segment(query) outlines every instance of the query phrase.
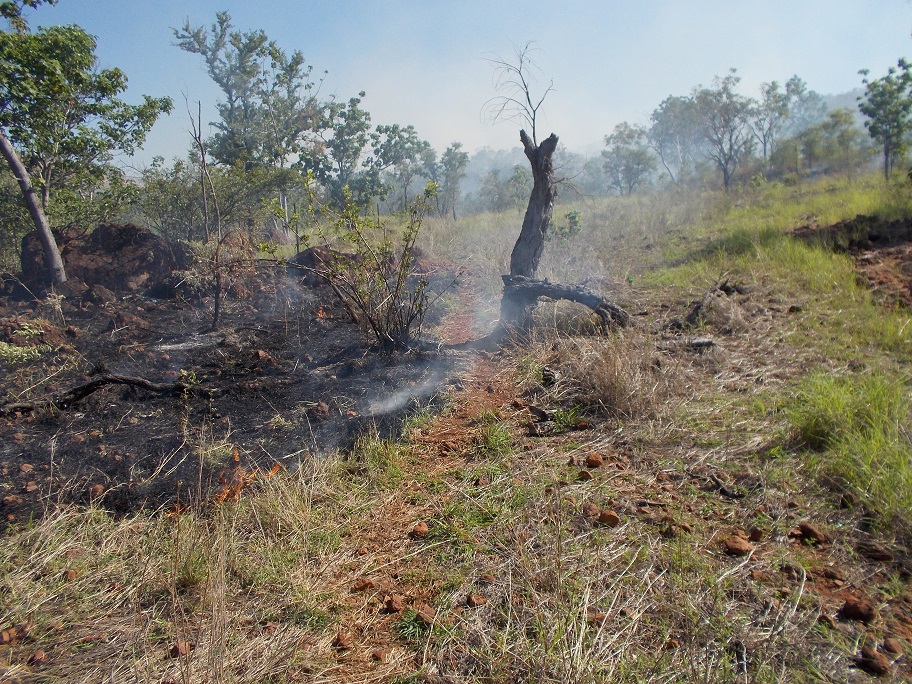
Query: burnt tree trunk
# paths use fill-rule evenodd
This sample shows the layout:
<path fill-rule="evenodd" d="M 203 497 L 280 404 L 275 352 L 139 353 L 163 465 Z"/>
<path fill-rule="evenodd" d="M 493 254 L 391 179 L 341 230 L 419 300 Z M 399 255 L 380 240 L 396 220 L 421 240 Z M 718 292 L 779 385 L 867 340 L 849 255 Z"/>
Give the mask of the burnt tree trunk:
<path fill-rule="evenodd" d="M 512 251 L 510 263 L 510 276 L 533 278 L 537 270 L 544 248 L 547 232 L 550 227 L 556 193 L 552 157 L 558 142 L 558 137 L 553 133 L 537 147 L 524 130 L 520 130 L 520 139 L 524 147 L 524 152 L 530 163 L 533 176 L 533 187 L 524 217 L 521 231 Z M 505 328 L 528 332 L 532 326 L 532 318 L 538 297 L 523 289 L 506 287 L 501 304 L 501 325 Z"/>
<path fill-rule="evenodd" d="M 66 282 L 67 279 L 62 258 L 43 209 L 27 171 L 4 131 L 0 129 L 0 152 L 6 161 L 18 183 L 28 210 L 37 230 L 38 236 L 43 248 L 44 258 L 52 283 L 56 285 Z"/>

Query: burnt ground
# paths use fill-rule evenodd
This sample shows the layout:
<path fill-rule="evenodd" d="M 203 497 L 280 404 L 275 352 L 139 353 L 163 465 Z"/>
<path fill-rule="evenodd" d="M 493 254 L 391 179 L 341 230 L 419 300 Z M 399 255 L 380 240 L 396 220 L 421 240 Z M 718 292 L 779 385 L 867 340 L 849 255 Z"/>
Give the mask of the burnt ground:
<path fill-rule="evenodd" d="M 907 218 L 893 221 L 884 221 L 875 217 L 860 215 L 853 219 L 824 227 L 811 223 L 796 229 L 793 233 L 796 237 L 811 242 L 822 242 L 848 254 L 854 259 L 860 280 L 870 287 L 876 299 L 883 304 L 905 308 L 912 306 L 912 219 Z"/>
<path fill-rule="evenodd" d="M 219 329 L 211 333 L 212 296 L 193 302 L 186 299 L 155 299 L 136 291 L 116 294 L 103 286 L 79 285 L 83 292 L 41 302 L 0 299 L 0 340 L 41 350 L 39 359 L 0 366 L 5 405 L 48 398 L 107 374 L 132 376 L 158 383 L 184 383 L 189 390 L 161 394 L 125 385 L 108 385 L 67 408 L 39 408 L 0 416 L 0 526 L 40 514 L 49 507 L 99 499 L 113 511 L 127 513 L 143 506 L 161 506 L 178 500 L 197 500 L 222 493 L 241 475 L 280 466 L 293 469 L 302 461 L 350 447 L 364 431 L 395 432 L 406 410 L 432 399 L 460 364 L 458 355 L 429 352 L 384 356 L 370 350 L 360 331 L 328 287 L 304 288 L 281 270 L 264 269 L 226 299 Z"/>

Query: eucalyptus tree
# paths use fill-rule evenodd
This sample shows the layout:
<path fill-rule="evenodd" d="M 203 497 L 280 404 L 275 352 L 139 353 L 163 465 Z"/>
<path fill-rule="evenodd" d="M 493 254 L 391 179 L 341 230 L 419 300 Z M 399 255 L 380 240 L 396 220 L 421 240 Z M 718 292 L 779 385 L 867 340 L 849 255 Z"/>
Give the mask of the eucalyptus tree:
<path fill-rule="evenodd" d="M 912 126 L 912 64 L 901 58 L 895 67 L 890 67 L 886 75 L 878 79 L 869 80 L 867 69 L 861 71 L 866 88 L 864 96 L 859 98 L 859 109 L 867 118 L 865 125 L 872 139 L 881 145 L 885 180 L 889 180 L 892 170 L 904 157 L 908 147 L 907 138 Z"/>
<path fill-rule="evenodd" d="M 706 155 L 715 163 L 722 175 L 724 189 L 729 189 L 736 170 L 751 156 L 754 140 L 750 126 L 750 118 L 754 104 L 752 100 L 736 92 L 736 88 L 741 79 L 736 76 L 736 70 L 732 69 L 726 77 L 716 77 L 711 88 L 699 88 L 695 91 L 694 98 L 699 114 L 702 134 L 707 144 Z"/>
<path fill-rule="evenodd" d="M 622 122 L 616 126 L 613 132 L 605 137 L 606 149 L 601 152 L 609 186 L 623 195 L 631 195 L 646 182 L 656 167 L 655 158 L 646 143 L 647 135 L 645 130 L 641 127 Z"/>
<path fill-rule="evenodd" d="M 685 96 L 668 96 L 650 116 L 650 125 L 646 137 L 646 141 L 655 153 L 672 183 L 681 186 L 693 167 L 696 153 L 701 144 L 700 123 L 700 115 L 694 98 Z"/>
<path fill-rule="evenodd" d="M 760 88 L 761 96 L 754 109 L 749 121 L 753 134 L 760 146 L 763 160 L 767 160 L 774 150 L 774 146 L 783 127 L 789 116 L 789 97 L 776 80 L 768 83 L 762 83 Z"/>
<path fill-rule="evenodd" d="M 469 160 L 469 156 L 467 152 L 462 151 L 462 143 L 454 142 L 442 153 L 439 162 L 428 156 L 424 172 L 429 178 L 438 184 L 438 190 L 435 198 L 438 214 L 442 217 L 449 215 L 456 221 L 456 206 L 460 196 L 460 185 L 465 178 Z"/>
<path fill-rule="evenodd" d="M 51 281 L 59 284 L 66 280 L 65 269 L 47 218 L 55 189 L 92 186 L 106 181 L 112 172 L 111 161 L 115 153 L 131 154 L 139 146 L 159 115 L 170 111 L 172 104 L 169 98 L 144 97 L 141 105 L 130 105 L 117 98 L 126 89 L 127 77 L 118 69 L 96 70 L 95 38 L 77 26 L 56 26 L 29 32 L 23 23 L 13 32 L 0 32 L 0 150 L 19 186 L 40 239 Z"/>

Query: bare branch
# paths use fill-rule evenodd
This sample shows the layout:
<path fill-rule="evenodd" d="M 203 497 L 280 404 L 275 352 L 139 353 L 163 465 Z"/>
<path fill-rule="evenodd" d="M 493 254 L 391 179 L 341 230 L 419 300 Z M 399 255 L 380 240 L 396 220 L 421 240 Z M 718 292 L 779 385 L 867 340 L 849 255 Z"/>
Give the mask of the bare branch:
<path fill-rule="evenodd" d="M 540 68 L 529 54 L 535 51 L 534 42 L 529 41 L 522 47 L 514 46 L 515 55 L 513 60 L 507 60 L 496 54 L 487 59 L 494 72 L 494 88 L 499 94 L 489 99 L 482 108 L 486 116 L 491 122 L 512 121 L 530 130 L 533 146 L 537 146 L 537 123 L 538 113 L 548 95 L 553 89 L 553 80 L 549 81 L 541 96 L 533 96 L 533 89 L 536 73 L 542 73 Z"/>

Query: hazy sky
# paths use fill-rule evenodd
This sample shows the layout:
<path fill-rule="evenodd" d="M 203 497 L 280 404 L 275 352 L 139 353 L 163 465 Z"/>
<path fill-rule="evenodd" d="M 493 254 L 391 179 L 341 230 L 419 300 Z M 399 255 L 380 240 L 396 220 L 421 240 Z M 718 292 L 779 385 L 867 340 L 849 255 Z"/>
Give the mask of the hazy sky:
<path fill-rule="evenodd" d="M 202 101 L 204 122 L 213 121 L 220 93 L 205 73 L 201 58 L 174 48 L 173 26 L 211 24 L 217 10 L 228 9 L 238 30 L 262 29 L 286 51 L 300 50 L 318 75 L 328 71 L 321 93 L 345 99 L 365 89 L 364 107 L 371 112 L 373 123 L 410 124 L 440 152 L 452 141 L 461 141 L 470 153 L 483 146 L 506 148 L 519 144 L 516 124 L 492 124 L 481 115 L 485 102 L 495 94 L 487 55 L 510 56 L 515 45 L 536 40 L 538 64 L 555 86 L 546 103 L 542 134 L 556 132 L 569 149 L 597 149 L 604 135 L 621 121 L 644 123 L 665 96 L 688 94 L 693 87 L 737 67 L 744 94 L 756 96 L 760 83 L 798 75 L 820 94 L 842 93 L 861 86 L 858 69 L 869 68 L 873 76 L 881 75 L 902 56 L 912 56 L 912 3 L 908 0 L 521 0 L 255 0 L 59 0 L 59 4 L 28 13 L 32 25 L 77 23 L 97 38 L 100 67 L 119 67 L 129 76 L 128 100 L 138 100 L 142 94 L 173 97 L 176 112 L 156 125 L 138 159 L 141 166 L 154 155 L 183 156 L 190 147 L 185 92 L 195 114 L 197 101 Z"/>

